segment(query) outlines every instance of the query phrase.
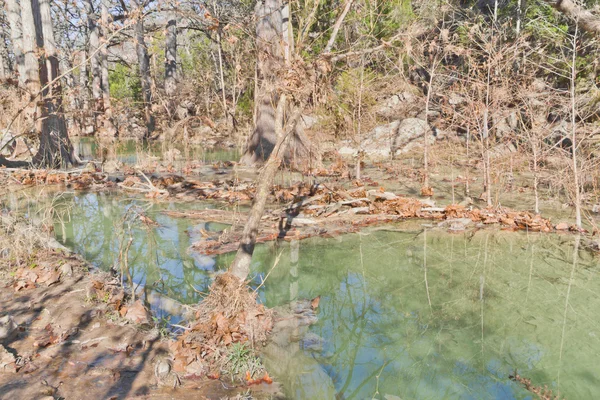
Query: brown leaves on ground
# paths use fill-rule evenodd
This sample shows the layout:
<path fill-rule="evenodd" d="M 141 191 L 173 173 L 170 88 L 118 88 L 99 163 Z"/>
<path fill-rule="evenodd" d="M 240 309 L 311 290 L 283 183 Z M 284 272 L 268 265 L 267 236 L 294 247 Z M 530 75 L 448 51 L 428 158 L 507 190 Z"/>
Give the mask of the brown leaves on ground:
<path fill-rule="evenodd" d="M 16 292 L 25 289 L 31 289 L 36 287 L 41 284 L 43 284 L 47 287 L 60 282 L 61 275 L 61 271 L 59 267 L 50 265 L 42 266 L 33 265 L 29 267 L 21 267 L 16 270 L 14 274 L 14 280 L 13 287 Z"/>
<path fill-rule="evenodd" d="M 421 188 L 421 196 L 426 197 L 430 197 L 434 195 L 434 191 L 432 187 L 429 187 L 425 186 Z"/>
<path fill-rule="evenodd" d="M 70 337 L 78 333 L 79 329 L 76 327 L 66 330 L 60 332 L 56 332 L 50 323 L 44 328 L 44 332 L 41 336 L 37 336 L 32 346 L 41 348 L 46 347 L 53 344 L 61 343 Z"/>
<path fill-rule="evenodd" d="M 554 394 L 547 386 L 542 387 L 533 385 L 531 379 L 526 378 L 521 376 L 515 371 L 514 375 L 509 375 L 509 379 L 515 382 L 522 384 L 525 389 L 530 392 L 536 395 L 538 399 L 543 400 L 559 400 L 560 398 L 559 396 Z"/>
<path fill-rule="evenodd" d="M 468 209 L 461 205 L 448 205 L 443 212 L 445 219 L 464 218 L 468 218 L 475 222 L 486 224 L 493 224 L 500 223 L 506 228 L 518 230 L 525 230 L 539 232 L 551 232 L 554 228 L 549 220 L 526 211 L 516 211 L 506 208 Z"/>
<path fill-rule="evenodd" d="M 217 276 L 211 286 L 209 294 L 199 306 L 196 316 L 196 321 L 191 325 L 191 329 L 182 334 L 171 346 L 171 350 L 174 355 L 174 361 L 173 368 L 175 372 L 197 376 L 206 375 L 219 375 L 219 364 L 228 347 L 232 344 L 238 342 L 264 342 L 273 326 L 272 312 L 256 302 L 256 294 L 248 289 L 246 284 L 231 274 L 226 273 Z"/>
<path fill-rule="evenodd" d="M 115 282 L 92 280 L 87 288 L 87 298 L 103 302 L 111 309 L 118 312 L 121 317 L 137 325 L 149 325 L 151 322 L 151 315 L 149 311 L 144 305 L 140 299 L 129 305 L 125 305 L 125 292 L 121 286 Z"/>
<path fill-rule="evenodd" d="M 11 175 L 14 181 L 27 186 L 43 185 L 64 184 L 78 190 L 88 189 L 94 185 L 102 185 L 107 184 L 107 175 L 102 173 L 89 171 L 79 172 L 62 172 L 47 170 L 24 170 L 16 170 Z"/>
<path fill-rule="evenodd" d="M 123 306 L 120 312 L 122 316 L 126 319 L 136 324 L 141 325 L 146 325 L 150 324 L 151 319 L 151 315 L 147 309 L 139 299 L 134 303 L 128 307 Z M 123 314 L 123 309 L 125 311 Z"/>

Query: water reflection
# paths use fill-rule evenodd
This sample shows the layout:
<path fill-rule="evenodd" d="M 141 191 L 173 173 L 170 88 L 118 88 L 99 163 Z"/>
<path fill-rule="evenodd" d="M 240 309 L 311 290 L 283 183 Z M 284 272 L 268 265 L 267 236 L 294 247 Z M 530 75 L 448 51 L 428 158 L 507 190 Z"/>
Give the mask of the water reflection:
<path fill-rule="evenodd" d="M 516 369 L 523 376 L 568 398 L 592 398 L 600 384 L 600 369 L 596 365 L 594 356 L 600 352 L 600 328 L 594 311 L 600 304 L 597 260 L 580 249 L 573 236 L 531 235 L 491 231 L 452 236 L 440 231 L 377 232 L 340 238 L 303 241 L 299 251 L 292 246 L 262 246 L 258 251 L 254 266 L 257 285 L 269 273 L 277 256 L 284 252 L 262 289 L 261 298 L 270 306 L 285 304 L 298 298 L 313 298 L 320 295 L 319 322 L 310 328 L 311 340 L 322 339 L 322 345 L 304 348 L 302 357 L 294 353 L 302 343 L 290 346 L 293 358 L 279 355 L 270 363 L 278 365 L 291 398 L 331 398 L 331 381 L 337 398 L 453 398 L 525 398 L 533 395 L 507 378 Z M 315 360 L 329 379 L 324 379 L 314 370 Z M 222 257 L 219 262 L 225 266 L 230 257 Z"/>
<path fill-rule="evenodd" d="M 48 207 L 52 206 L 51 214 L 57 239 L 98 267 L 107 270 L 111 268 L 119 271 L 120 235 L 126 225 L 124 217 L 131 211 L 134 218 L 130 221 L 131 231 L 125 230 L 127 238 L 133 238 L 128 254 L 128 262 L 135 284 L 143 288 L 146 301 L 153 304 L 153 308 L 159 319 L 181 311 L 172 309 L 177 305 L 169 299 L 191 305 L 200 301 L 212 280 L 211 276 L 215 270 L 215 262 L 212 258 L 188 255 L 188 249 L 200 230 L 223 230 L 221 225 L 167 217 L 160 211 L 190 209 L 191 205 L 175 203 L 158 204 L 138 198 L 119 197 L 109 193 L 68 193 L 55 196 L 35 195 L 11 201 L 13 210 L 23 212 L 33 218 L 41 218 L 49 213 Z M 158 226 L 148 226 L 135 217 L 141 214 L 157 222 Z M 194 208 L 212 208 L 211 204 L 195 204 Z"/>
<path fill-rule="evenodd" d="M 310 327 L 292 326 L 277 338 L 277 347 L 267 351 L 269 369 L 286 388 L 288 397 L 297 399 L 332 398 L 348 399 L 531 398 L 532 394 L 507 378 L 516 369 L 519 374 L 565 398 L 594 398 L 600 384 L 600 371 L 595 358 L 600 352 L 600 328 L 596 312 L 600 307 L 597 259 L 581 249 L 576 236 L 521 234 L 488 230 L 475 233 L 452 234 L 407 223 L 396 226 L 396 231 L 374 231 L 334 238 L 275 243 L 258 246 L 253 261 L 254 287 L 258 287 L 261 300 L 270 308 L 320 296 L 319 321 Z M 119 250 L 116 224 L 132 206 L 159 224 L 158 228 L 135 223 L 129 260 L 134 272 L 134 282 L 145 284 L 146 299 L 161 316 L 179 313 L 170 298 L 189 304 L 200 301 L 215 271 L 228 267 L 232 254 L 216 258 L 186 253 L 191 241 L 199 239 L 201 230 L 221 230 L 223 226 L 167 217 L 159 212 L 165 209 L 184 209 L 191 206 L 177 203 L 159 205 L 142 199 L 118 197 L 105 193 L 66 194 L 45 202 L 37 194 L 25 199 L 8 198 L 11 207 L 41 219 L 48 204 L 52 202 L 55 233 L 61 241 L 104 269 L 115 265 Z M 194 208 L 209 206 L 195 204 Z"/>
<path fill-rule="evenodd" d="M 174 158 L 179 159 L 179 155 L 182 160 L 194 160 L 209 163 L 219 161 L 238 161 L 241 155 L 238 149 L 233 148 L 213 149 L 206 149 L 199 145 L 191 145 L 185 146 L 179 143 L 160 142 L 142 143 L 134 139 L 130 139 L 119 141 L 114 144 L 109 146 L 93 138 L 75 138 L 72 140 L 79 156 L 85 160 L 99 160 L 103 158 L 103 152 L 108 152 L 110 147 L 114 146 L 117 160 L 125 164 L 131 165 L 136 164 L 142 155 L 145 159 L 149 155 L 158 159 Z"/>

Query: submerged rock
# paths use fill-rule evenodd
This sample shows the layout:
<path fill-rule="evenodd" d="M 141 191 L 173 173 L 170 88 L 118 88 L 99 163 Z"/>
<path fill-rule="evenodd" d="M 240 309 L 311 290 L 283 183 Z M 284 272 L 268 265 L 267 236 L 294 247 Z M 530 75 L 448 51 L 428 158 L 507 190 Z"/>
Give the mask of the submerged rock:
<path fill-rule="evenodd" d="M 307 332 L 300 342 L 300 345 L 303 350 L 318 352 L 322 351 L 325 343 L 324 339 L 318 335 L 312 332 Z"/>

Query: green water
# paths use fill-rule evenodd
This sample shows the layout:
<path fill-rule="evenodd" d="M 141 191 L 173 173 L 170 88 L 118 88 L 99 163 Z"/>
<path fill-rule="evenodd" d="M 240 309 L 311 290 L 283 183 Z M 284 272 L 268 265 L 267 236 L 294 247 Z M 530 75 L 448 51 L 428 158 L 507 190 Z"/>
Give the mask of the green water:
<path fill-rule="evenodd" d="M 265 360 L 270 370 L 284 386 L 289 399 L 366 398 L 389 399 L 526 399 L 534 396 L 507 377 L 515 370 L 538 386 L 546 386 L 565 399 L 593 399 L 600 391 L 600 367 L 596 361 L 600 352 L 600 285 L 598 259 L 581 249 L 575 254 L 575 236 L 546 235 L 488 231 L 452 234 L 430 228 L 426 233 L 418 221 L 394 225 L 395 231 L 371 231 L 329 239 L 314 239 L 289 243 L 272 243 L 257 247 L 252 266 L 254 287 L 267 278 L 259 290 L 261 300 L 270 308 L 321 295 L 317 323 L 308 328 L 311 341 L 320 343 L 316 346 L 299 336 L 296 341 L 284 344 L 278 356 Z M 164 216 L 160 211 L 192 208 L 180 203 L 161 204 L 104 193 L 70 193 L 54 199 L 53 221 L 57 238 L 105 270 L 114 265 L 118 252 L 118 223 L 131 208 L 159 222 L 158 228 L 131 221 L 133 240 L 129 261 L 137 283 L 142 283 L 154 311 L 162 317 L 179 312 L 167 299 L 188 303 L 199 302 L 216 272 L 230 264 L 231 254 L 215 258 L 186 253 L 191 242 L 201 240 L 200 229 L 219 230 L 224 226 Z M 45 195 L 15 198 L 7 205 L 39 219 Z M 196 203 L 193 208 L 213 207 L 207 203 Z"/>
<path fill-rule="evenodd" d="M 375 232 L 324 240 L 308 240 L 288 246 L 265 246 L 260 249 L 254 265 L 255 271 L 263 278 L 279 257 L 279 261 L 269 276 L 261 296 L 269 307 L 299 299 L 321 296 L 318 315 L 320 321 L 309 330 L 323 339 L 322 348 L 294 353 L 302 342 L 290 346 L 287 351 L 293 356 L 283 355 L 269 361 L 272 369 L 282 371 L 288 397 L 298 399 L 337 398 L 356 399 L 374 398 L 431 399 L 453 398 L 478 399 L 519 399 L 534 396 L 507 378 L 515 370 L 538 386 L 544 385 L 568 399 L 591 399 L 600 394 L 600 366 L 597 361 L 600 350 L 600 325 L 597 312 L 600 308 L 600 282 L 597 259 L 582 250 L 573 265 L 574 236 L 530 235 L 491 231 L 456 235 L 416 230 L 404 232 Z"/>
<path fill-rule="evenodd" d="M 182 157 L 187 155 L 186 160 L 192 160 L 210 163 L 220 161 L 237 161 L 240 157 L 240 153 L 238 149 L 206 149 L 199 145 L 190 145 L 186 147 L 182 144 L 176 143 L 154 142 L 143 144 L 139 141 L 132 139 L 118 141 L 115 145 L 117 159 L 124 164 L 133 165 L 137 163 L 139 157 L 147 158 L 148 154 L 158 159 L 162 159 L 165 152 L 171 149 L 177 149 Z M 86 160 L 97 160 L 102 158 L 102 149 L 98 141 L 93 138 L 85 138 L 73 138 L 74 145 L 80 157 Z"/>
<path fill-rule="evenodd" d="M 133 238 L 129 251 L 128 262 L 135 284 L 140 286 L 148 304 L 159 318 L 175 315 L 171 322 L 179 322 L 182 310 L 172 299 L 184 304 L 193 304 L 200 301 L 212 280 L 216 265 L 214 258 L 196 254 L 190 255 L 187 248 L 201 237 L 200 230 L 223 230 L 223 225 L 180 218 L 176 219 L 165 216 L 162 211 L 173 210 L 181 211 L 192 208 L 189 203 L 154 203 L 139 197 L 117 196 L 111 193 L 67 193 L 59 194 L 32 191 L 13 194 L 6 203 L 7 207 L 39 221 L 51 219 L 55 235 L 58 241 L 76 252 L 101 269 L 119 271 L 119 250 L 123 236 L 126 240 Z M 138 218 L 140 214 L 155 220 L 158 226 L 147 226 Z M 193 206 L 198 208 L 213 208 L 212 203 L 197 203 Z M 52 205 L 52 212 L 47 211 Z"/>

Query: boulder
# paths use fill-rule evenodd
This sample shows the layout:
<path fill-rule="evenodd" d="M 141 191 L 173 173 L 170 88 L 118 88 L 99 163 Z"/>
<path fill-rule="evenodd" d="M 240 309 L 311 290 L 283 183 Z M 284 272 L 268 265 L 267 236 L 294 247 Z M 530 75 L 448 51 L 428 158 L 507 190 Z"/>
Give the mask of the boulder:
<path fill-rule="evenodd" d="M 372 131 L 364 135 L 365 139 L 361 143 L 360 150 L 370 158 L 388 158 L 402 154 L 418 146 L 422 146 L 422 140 L 417 140 L 424 136 L 426 129 L 426 121 L 416 118 L 408 118 L 377 127 Z M 338 151 L 339 155 L 357 155 L 358 149 L 349 141 L 342 145 Z M 433 143 L 436 139 L 433 130 L 427 137 L 429 143 Z"/>
<path fill-rule="evenodd" d="M 6 315 L 0 319 L 0 341 L 10 338 L 17 329 L 17 325 L 14 320 L 14 318 L 10 315 Z"/>
<path fill-rule="evenodd" d="M 303 128 L 301 129 L 307 130 L 312 128 L 319 122 L 319 118 L 313 115 L 302 115 L 299 121 L 299 125 Z"/>
<path fill-rule="evenodd" d="M 405 92 L 391 96 L 383 101 L 382 104 L 377 107 L 376 112 L 377 115 L 384 118 L 396 118 L 406 110 L 414 101 L 414 95 L 406 90 Z"/>

